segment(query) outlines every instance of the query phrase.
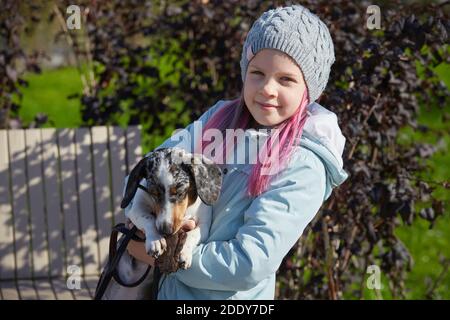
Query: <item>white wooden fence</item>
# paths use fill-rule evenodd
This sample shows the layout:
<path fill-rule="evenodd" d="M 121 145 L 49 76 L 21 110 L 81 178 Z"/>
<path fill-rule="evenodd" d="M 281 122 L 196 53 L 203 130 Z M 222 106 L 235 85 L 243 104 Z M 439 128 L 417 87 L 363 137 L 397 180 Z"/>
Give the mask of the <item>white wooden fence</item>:
<path fill-rule="evenodd" d="M 0 299 L 92 299 L 101 269 L 106 262 L 110 230 L 113 224 L 125 220 L 120 205 L 124 178 L 141 156 L 140 129 L 137 125 L 126 129 L 101 126 L 89 128 L 69 129 L 46 129 L 0 130 Z"/>

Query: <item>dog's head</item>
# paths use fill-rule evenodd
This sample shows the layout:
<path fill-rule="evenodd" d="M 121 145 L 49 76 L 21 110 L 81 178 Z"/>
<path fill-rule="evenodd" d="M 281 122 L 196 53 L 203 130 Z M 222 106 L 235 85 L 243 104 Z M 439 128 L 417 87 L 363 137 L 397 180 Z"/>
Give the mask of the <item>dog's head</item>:
<path fill-rule="evenodd" d="M 135 195 L 139 184 L 142 179 L 146 179 L 153 213 L 156 217 L 156 228 L 162 234 L 166 235 L 176 233 L 181 227 L 187 208 L 197 200 L 197 195 L 207 206 L 215 203 L 219 196 L 222 183 L 222 176 L 220 168 L 211 160 L 199 154 L 190 154 L 179 148 L 166 148 L 154 151 L 144 158 L 134 167 L 129 176 L 124 197 L 121 203 L 122 208 L 126 208 Z"/>

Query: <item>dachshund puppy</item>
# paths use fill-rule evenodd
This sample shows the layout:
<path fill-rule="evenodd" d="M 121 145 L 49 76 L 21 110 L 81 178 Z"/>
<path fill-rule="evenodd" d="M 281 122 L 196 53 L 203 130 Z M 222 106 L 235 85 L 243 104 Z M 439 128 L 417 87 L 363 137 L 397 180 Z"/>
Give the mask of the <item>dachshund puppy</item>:
<path fill-rule="evenodd" d="M 186 220 L 191 219 L 195 221 L 197 227 L 188 232 L 185 244 L 180 254 L 179 263 L 181 268 L 187 269 L 191 266 L 193 249 L 201 242 L 207 239 L 212 218 L 212 206 L 217 200 L 221 191 L 222 181 L 222 174 L 220 168 L 211 160 L 199 154 L 191 154 L 180 148 L 165 148 L 153 151 L 136 165 L 131 172 L 128 179 L 121 207 L 125 208 L 131 205 L 130 209 L 126 211 L 126 215 L 137 228 L 144 231 L 146 236 L 145 248 L 148 254 L 158 258 L 166 248 L 165 236 L 174 234 L 178 231 Z"/>

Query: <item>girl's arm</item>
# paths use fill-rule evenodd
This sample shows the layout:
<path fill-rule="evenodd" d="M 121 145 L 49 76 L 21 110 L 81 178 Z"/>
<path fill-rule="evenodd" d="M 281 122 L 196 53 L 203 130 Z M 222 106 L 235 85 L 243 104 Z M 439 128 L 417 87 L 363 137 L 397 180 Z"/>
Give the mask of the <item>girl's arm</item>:
<path fill-rule="evenodd" d="M 304 229 L 317 213 L 324 200 L 326 184 L 326 178 L 325 167 L 317 156 L 307 149 L 301 148 L 300 153 L 293 156 L 291 164 L 271 184 L 269 189 L 254 200 L 244 213 L 244 223 L 234 238 L 228 241 L 214 241 L 204 244 L 200 244 L 194 251 L 192 265 L 188 270 L 180 270 L 175 274 L 179 280 L 191 287 L 215 290 L 237 291 L 246 290 L 254 287 L 262 280 L 272 275 L 279 267 L 283 259 L 302 234 Z"/>

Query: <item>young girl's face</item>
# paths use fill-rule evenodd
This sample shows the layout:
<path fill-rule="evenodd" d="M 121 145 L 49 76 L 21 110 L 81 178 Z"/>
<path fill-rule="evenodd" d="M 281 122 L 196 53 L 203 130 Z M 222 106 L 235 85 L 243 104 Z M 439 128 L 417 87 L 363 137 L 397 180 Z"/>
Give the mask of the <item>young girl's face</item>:
<path fill-rule="evenodd" d="M 264 126 L 275 126 L 292 116 L 300 105 L 302 96 L 306 87 L 301 70 L 295 62 L 287 55 L 280 51 L 272 49 L 263 49 L 257 53 L 249 63 L 244 83 L 244 100 L 250 112 L 257 123 Z"/>

